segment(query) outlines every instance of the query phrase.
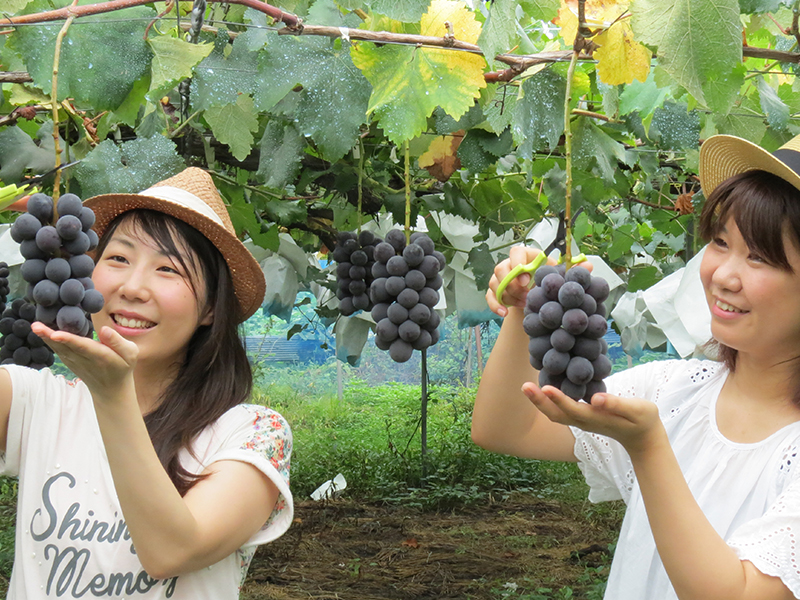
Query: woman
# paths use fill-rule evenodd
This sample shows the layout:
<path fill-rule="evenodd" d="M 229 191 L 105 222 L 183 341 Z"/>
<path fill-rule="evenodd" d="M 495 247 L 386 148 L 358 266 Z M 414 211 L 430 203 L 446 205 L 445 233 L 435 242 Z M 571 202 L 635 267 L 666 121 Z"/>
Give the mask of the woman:
<path fill-rule="evenodd" d="M 530 261 L 535 251 L 519 247 L 495 271 L 487 297 L 491 308 L 506 319 L 480 385 L 473 418 L 473 439 L 486 449 L 531 458 L 578 462 L 590 486 L 590 500 L 624 499 L 627 508 L 606 591 L 606 599 L 786 599 L 800 597 L 800 574 L 796 537 L 800 532 L 800 469 L 796 467 L 800 433 L 800 135 L 773 154 L 736 137 L 713 136 L 701 146 L 700 180 L 708 199 L 700 219 L 702 234 L 711 241 L 702 258 L 701 277 L 711 315 L 711 328 L 722 362 L 690 360 L 650 363 L 607 378 L 608 393 L 594 395 L 591 404 L 575 402 L 553 387 L 538 388 L 535 371 L 527 364 L 527 339 L 521 327 L 526 282 L 518 280 L 504 296 L 507 310 L 493 297 L 499 281 L 517 264 Z"/>
<path fill-rule="evenodd" d="M 260 306 L 266 284 L 258 264 L 236 237 L 224 205 L 207 173 L 192 167 L 140 194 L 108 194 L 85 201 L 98 218 L 94 227 L 101 237 L 92 281 L 105 298 L 104 308 L 92 317 L 98 340 L 79 337 L 35 323 L 33 327 L 79 378 L 74 381 L 20 367 L 0 368 L 0 445 L 5 450 L 3 472 L 19 476 L 15 560 L 8 598 L 109 596 L 123 598 L 235 599 L 256 546 L 279 537 L 292 521 L 292 499 L 287 483 L 292 434 L 280 415 L 262 407 L 243 404 L 252 389 L 250 367 L 236 327 Z"/>

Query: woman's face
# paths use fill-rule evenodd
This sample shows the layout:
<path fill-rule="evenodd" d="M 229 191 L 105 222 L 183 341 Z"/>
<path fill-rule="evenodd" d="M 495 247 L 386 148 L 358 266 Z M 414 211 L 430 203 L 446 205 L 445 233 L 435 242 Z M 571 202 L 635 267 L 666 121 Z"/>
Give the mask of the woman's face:
<path fill-rule="evenodd" d="M 188 272 L 175 257 L 168 256 L 160 250 L 156 242 L 129 223 L 122 223 L 113 234 L 97 263 L 92 276 L 96 289 L 102 293 L 105 300 L 104 308 L 93 316 L 94 327 L 98 330 L 103 326 L 112 327 L 124 337 L 136 343 L 139 348 L 139 363 L 147 362 L 161 366 L 173 366 L 183 361 L 189 341 L 198 327 L 212 322 L 211 311 L 199 303 L 198 298 L 205 298 L 205 282 L 201 274 Z M 187 266 L 192 264 L 188 248 L 183 258 Z M 196 294 L 192 282 L 200 293 Z"/>
<path fill-rule="evenodd" d="M 717 341 L 742 353 L 747 353 L 776 362 L 797 356 L 800 352 L 800 253 L 787 235 L 783 235 L 786 255 L 793 272 L 769 265 L 749 249 L 732 217 L 725 224 L 707 247 L 701 263 L 700 274 L 711 313 L 711 332 Z"/>

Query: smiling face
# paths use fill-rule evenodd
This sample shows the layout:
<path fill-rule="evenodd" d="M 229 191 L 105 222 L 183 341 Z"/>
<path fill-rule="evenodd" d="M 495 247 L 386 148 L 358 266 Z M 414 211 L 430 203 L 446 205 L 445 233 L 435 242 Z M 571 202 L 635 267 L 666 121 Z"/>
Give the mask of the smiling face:
<path fill-rule="evenodd" d="M 125 221 L 118 226 L 103 249 L 92 276 L 96 289 L 102 293 L 105 300 L 104 309 L 92 316 L 95 329 L 105 326 L 111 327 L 139 346 L 139 364 L 154 364 L 162 367 L 182 364 L 189 342 L 199 326 L 211 324 L 211 311 L 205 307 L 205 282 L 201 272 L 192 268 L 196 261 L 188 248 L 174 237 L 180 257 L 172 255 L 131 221 Z"/>
<path fill-rule="evenodd" d="M 787 234 L 783 233 L 784 249 L 789 269 L 770 264 L 746 243 L 734 219 L 729 218 L 709 244 L 702 259 L 700 274 L 711 313 L 711 330 L 715 339 L 729 348 L 773 361 L 782 360 L 800 355 L 800 252 Z"/>

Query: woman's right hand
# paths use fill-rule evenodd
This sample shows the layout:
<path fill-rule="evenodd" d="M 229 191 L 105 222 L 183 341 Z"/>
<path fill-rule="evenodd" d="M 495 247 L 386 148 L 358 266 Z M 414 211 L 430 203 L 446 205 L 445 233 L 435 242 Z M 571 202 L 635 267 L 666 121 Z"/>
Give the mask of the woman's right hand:
<path fill-rule="evenodd" d="M 531 278 L 530 274 L 524 273 L 510 282 L 504 290 L 502 299 L 505 306 L 501 304 L 496 296 L 496 291 L 500 283 L 511 270 L 521 264 L 529 264 L 542 250 L 522 245 L 511 247 L 509 257 L 501 262 L 495 267 L 494 272 L 489 284 L 489 289 L 486 294 L 486 299 L 490 309 L 501 317 L 505 317 L 508 313 L 508 307 L 524 308 Z M 554 260 L 548 259 L 547 264 L 556 264 Z"/>

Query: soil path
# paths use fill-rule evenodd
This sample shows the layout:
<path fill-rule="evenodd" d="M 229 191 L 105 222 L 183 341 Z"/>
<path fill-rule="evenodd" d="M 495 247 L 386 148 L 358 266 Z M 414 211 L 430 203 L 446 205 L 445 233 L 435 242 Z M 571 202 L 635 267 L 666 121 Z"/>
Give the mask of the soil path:
<path fill-rule="evenodd" d="M 296 506 L 296 520 L 289 532 L 275 542 L 261 547 L 253 560 L 241 600 L 365 600 L 457 598 L 479 600 L 497 600 L 501 598 L 561 598 L 557 591 L 569 586 L 573 598 L 598 597 L 598 581 L 605 578 L 610 560 L 609 544 L 614 543 L 622 511 L 615 509 L 594 513 L 585 506 L 573 506 L 549 500 L 524 499 L 446 513 L 429 513 L 394 507 L 358 504 L 350 501 L 335 501 L 324 504 L 305 502 Z"/>

